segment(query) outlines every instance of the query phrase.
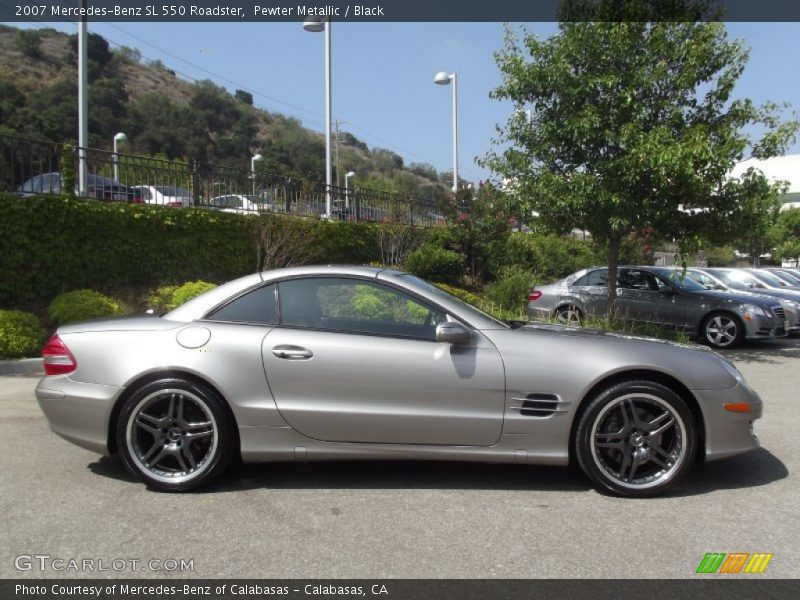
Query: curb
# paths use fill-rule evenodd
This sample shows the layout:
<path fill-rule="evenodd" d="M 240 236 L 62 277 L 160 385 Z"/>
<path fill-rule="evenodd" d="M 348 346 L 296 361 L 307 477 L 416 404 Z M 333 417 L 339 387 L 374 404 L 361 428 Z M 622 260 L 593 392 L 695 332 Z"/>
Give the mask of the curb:
<path fill-rule="evenodd" d="M 0 360 L 0 376 L 9 375 L 25 375 L 44 374 L 43 367 L 43 358 L 27 358 L 29 359 L 9 360 Z"/>

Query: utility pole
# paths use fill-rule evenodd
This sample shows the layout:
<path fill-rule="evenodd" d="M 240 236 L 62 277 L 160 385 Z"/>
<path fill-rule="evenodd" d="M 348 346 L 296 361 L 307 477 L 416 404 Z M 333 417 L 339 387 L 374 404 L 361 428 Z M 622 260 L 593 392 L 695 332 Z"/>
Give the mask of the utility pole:
<path fill-rule="evenodd" d="M 337 187 L 340 187 L 340 173 L 341 171 L 339 153 L 339 129 L 340 125 L 346 124 L 348 122 L 337 119 L 335 121 L 335 152 L 336 174 L 336 183 Z"/>

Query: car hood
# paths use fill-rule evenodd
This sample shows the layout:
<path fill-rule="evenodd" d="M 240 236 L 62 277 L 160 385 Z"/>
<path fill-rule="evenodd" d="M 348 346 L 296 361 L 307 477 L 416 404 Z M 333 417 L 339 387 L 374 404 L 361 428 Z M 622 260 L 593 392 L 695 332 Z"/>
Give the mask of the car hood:
<path fill-rule="evenodd" d="M 516 329 L 482 331 L 502 354 L 507 373 L 536 372 L 538 377 L 548 377 L 552 374 L 572 373 L 581 381 L 595 381 L 617 372 L 657 371 L 679 380 L 690 389 L 728 389 L 737 385 L 737 380 L 725 363 L 731 364 L 724 357 L 704 347 L 628 334 L 550 324 L 533 323 Z"/>

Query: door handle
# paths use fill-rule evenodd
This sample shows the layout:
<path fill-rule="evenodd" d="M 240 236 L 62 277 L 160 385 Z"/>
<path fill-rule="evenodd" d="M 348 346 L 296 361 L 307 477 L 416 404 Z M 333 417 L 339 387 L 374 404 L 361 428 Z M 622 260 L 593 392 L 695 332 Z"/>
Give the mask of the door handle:
<path fill-rule="evenodd" d="M 273 348 L 272 351 L 275 356 L 282 359 L 291 360 L 307 360 L 313 357 L 313 353 L 309 350 L 302 347 L 290 345 L 280 345 Z"/>

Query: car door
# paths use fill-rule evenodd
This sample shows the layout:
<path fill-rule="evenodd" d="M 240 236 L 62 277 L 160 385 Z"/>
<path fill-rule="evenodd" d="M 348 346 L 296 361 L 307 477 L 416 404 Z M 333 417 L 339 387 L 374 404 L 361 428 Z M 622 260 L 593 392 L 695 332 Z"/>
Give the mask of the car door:
<path fill-rule="evenodd" d="M 280 325 L 265 337 L 261 351 L 268 382 L 282 416 L 297 431 L 309 437 L 324 441 L 483 446 L 495 444 L 500 438 L 504 406 L 505 375 L 501 358 L 496 348 L 477 331 L 470 348 L 435 342 L 435 324 L 449 318 L 445 313 L 393 287 L 364 279 L 340 277 L 309 277 L 281 281 L 278 285 Z"/>
<path fill-rule="evenodd" d="M 607 312 L 608 300 L 608 272 L 606 268 L 592 270 L 569 286 L 572 294 L 576 294 L 582 308 L 587 316 L 605 316 Z"/>
<path fill-rule="evenodd" d="M 644 269 L 630 268 L 621 268 L 618 279 L 618 308 L 620 318 L 627 320 L 647 323 L 677 325 L 683 323 L 683 312 L 679 297 L 672 286 L 651 272 Z"/>

